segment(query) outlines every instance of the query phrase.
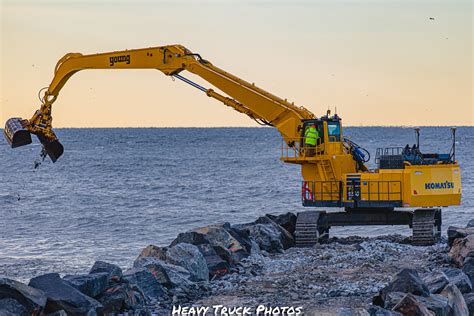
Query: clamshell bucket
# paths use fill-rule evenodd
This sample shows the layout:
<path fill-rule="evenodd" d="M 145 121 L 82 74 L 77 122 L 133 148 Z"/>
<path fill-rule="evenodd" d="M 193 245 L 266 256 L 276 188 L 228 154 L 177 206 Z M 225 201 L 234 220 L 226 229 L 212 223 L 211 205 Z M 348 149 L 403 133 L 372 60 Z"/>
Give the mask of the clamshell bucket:
<path fill-rule="evenodd" d="M 6 121 L 4 132 L 5 137 L 10 146 L 14 148 L 26 145 L 32 143 L 31 134 L 24 126 L 22 123 L 24 120 L 20 118 L 12 118 Z M 63 154 L 64 149 L 61 143 L 56 139 L 52 141 L 43 135 L 37 134 L 39 140 L 43 146 L 45 153 L 50 157 L 53 162 L 56 162 L 59 157 Z"/>
<path fill-rule="evenodd" d="M 23 127 L 22 120 L 21 118 L 11 118 L 5 123 L 4 135 L 7 141 L 12 148 L 23 146 L 32 143 L 31 135 L 29 131 Z"/>
<path fill-rule="evenodd" d="M 57 139 L 52 141 L 51 141 L 47 138 L 43 136 L 38 134 L 37 136 L 40 142 L 42 143 L 43 147 L 47 154 L 49 156 L 53 163 L 57 161 L 58 158 L 62 155 L 64 151 L 64 147 L 63 146 Z"/>

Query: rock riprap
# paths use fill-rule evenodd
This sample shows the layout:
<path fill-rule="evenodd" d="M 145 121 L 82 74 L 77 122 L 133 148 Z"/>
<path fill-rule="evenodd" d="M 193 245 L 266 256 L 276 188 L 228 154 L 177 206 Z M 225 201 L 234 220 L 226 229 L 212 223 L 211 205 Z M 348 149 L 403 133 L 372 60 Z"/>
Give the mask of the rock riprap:
<path fill-rule="evenodd" d="M 28 285 L 0 276 L 0 315 L 96 315 L 127 312 L 140 315 L 169 314 L 173 306 L 209 306 L 224 304 L 229 307 L 247 306 L 254 309 L 260 306 L 295 306 L 303 308 L 305 314 L 354 315 L 474 315 L 474 220 L 464 228 L 449 227 L 447 235 L 440 243 L 426 247 L 412 246 L 404 236 L 394 235 L 371 238 L 365 237 L 330 238 L 310 248 L 295 248 L 293 236 L 297 216 L 291 213 L 279 215 L 265 215 L 252 222 L 232 225 L 228 223 L 210 225 L 181 233 L 167 246 L 149 245 L 142 250 L 130 268 L 124 269 L 106 261 L 96 261 L 88 273 L 66 275 L 62 277 L 56 273 L 40 275 L 30 280 Z"/>

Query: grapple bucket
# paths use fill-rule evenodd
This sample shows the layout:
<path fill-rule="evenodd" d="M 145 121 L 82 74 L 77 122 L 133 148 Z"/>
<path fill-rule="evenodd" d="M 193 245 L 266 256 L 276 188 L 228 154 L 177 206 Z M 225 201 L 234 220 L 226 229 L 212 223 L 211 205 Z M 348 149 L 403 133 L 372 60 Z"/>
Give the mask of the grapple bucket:
<path fill-rule="evenodd" d="M 21 118 L 11 118 L 5 123 L 4 135 L 7 141 L 12 148 L 14 148 L 29 144 L 32 142 L 31 135 L 29 131 L 23 127 L 22 120 Z"/>
<path fill-rule="evenodd" d="M 64 151 L 64 147 L 63 146 L 57 139 L 52 141 L 43 136 L 38 134 L 37 136 L 40 142 L 42 143 L 43 147 L 47 154 L 49 156 L 53 163 L 57 161 L 58 158 L 62 155 Z"/>
<path fill-rule="evenodd" d="M 4 132 L 4 135 L 7 141 L 13 149 L 14 148 L 29 144 L 32 142 L 31 133 L 26 129 L 22 123 L 24 121 L 20 118 L 12 118 L 6 121 Z M 52 141 L 46 137 L 42 135 L 36 134 L 39 140 L 43 146 L 44 150 L 54 163 L 63 153 L 64 149 L 61 143 L 56 139 Z"/>

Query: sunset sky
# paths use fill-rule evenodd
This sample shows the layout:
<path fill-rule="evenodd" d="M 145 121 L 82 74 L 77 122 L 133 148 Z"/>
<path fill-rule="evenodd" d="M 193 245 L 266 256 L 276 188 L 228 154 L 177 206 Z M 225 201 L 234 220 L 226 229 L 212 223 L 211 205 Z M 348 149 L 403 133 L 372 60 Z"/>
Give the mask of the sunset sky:
<path fill-rule="evenodd" d="M 473 84 L 473 1 L 430 1 L 426 0 L 372 1 L 339 0 L 307 1 L 12 1 L 1 0 L 1 79 L 0 104 L 2 122 L 13 116 L 29 118 L 39 106 L 38 90 L 51 82 L 55 63 L 67 52 L 94 53 L 171 44 L 182 44 L 219 67 L 259 86 L 272 93 L 306 107 L 319 116 L 336 107 L 345 125 L 474 125 Z M 253 121 L 207 97 L 201 92 L 181 82 L 174 81 L 155 70 L 85 70 L 74 75 L 62 90 L 53 108 L 54 127 L 108 127 L 259 126 Z M 182 74 L 206 86 L 211 86 L 190 74 Z"/>

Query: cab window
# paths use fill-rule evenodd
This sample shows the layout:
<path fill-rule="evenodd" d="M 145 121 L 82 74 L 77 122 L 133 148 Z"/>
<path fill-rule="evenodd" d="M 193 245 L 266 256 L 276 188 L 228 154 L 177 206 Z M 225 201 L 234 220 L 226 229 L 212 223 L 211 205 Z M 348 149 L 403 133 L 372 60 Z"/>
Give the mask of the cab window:
<path fill-rule="evenodd" d="M 338 122 L 327 122 L 328 130 L 328 137 L 330 142 L 337 142 L 341 140 L 341 134 L 340 123 Z"/>

